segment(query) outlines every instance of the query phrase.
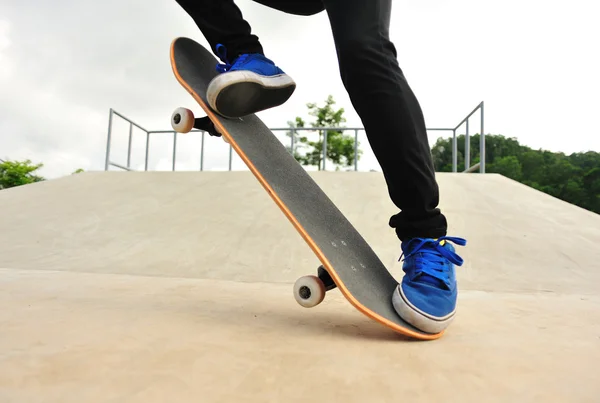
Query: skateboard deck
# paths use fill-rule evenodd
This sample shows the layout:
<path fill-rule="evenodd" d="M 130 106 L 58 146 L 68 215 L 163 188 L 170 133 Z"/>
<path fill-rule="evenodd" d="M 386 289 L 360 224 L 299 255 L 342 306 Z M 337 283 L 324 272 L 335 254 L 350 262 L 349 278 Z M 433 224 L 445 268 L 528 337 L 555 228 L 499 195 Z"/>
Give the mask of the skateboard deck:
<path fill-rule="evenodd" d="M 206 90 L 209 83 L 218 73 L 215 68 L 218 61 L 211 52 L 191 39 L 180 37 L 171 43 L 170 56 L 173 72 L 179 83 L 188 91 L 201 107 L 216 129 L 233 148 L 315 254 L 343 296 L 361 313 L 397 332 L 416 339 L 431 340 L 439 338 L 443 333 L 432 334 L 421 331 L 401 319 L 394 309 L 391 297 L 398 283 L 372 249 L 349 221 L 266 125 L 254 114 L 238 118 L 224 118 L 211 109 L 206 99 Z"/>

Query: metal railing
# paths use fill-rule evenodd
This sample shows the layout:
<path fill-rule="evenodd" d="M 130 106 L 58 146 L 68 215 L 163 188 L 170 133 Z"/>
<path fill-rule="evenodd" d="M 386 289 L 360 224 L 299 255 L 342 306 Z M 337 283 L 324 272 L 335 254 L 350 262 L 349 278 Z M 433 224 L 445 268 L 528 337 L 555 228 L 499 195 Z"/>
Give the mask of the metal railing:
<path fill-rule="evenodd" d="M 452 148 L 452 158 L 453 172 L 457 172 L 458 168 L 457 157 L 458 159 L 457 140 L 457 131 L 464 123 L 465 127 L 465 150 L 464 154 L 465 160 L 465 169 L 463 172 L 468 173 L 475 172 L 478 168 L 480 173 L 485 173 L 485 145 L 484 122 L 484 102 L 482 101 L 479 105 L 453 128 L 432 128 L 426 130 L 433 131 L 450 131 L 453 133 Z M 480 162 L 472 166 L 471 167 L 470 154 L 470 148 L 469 119 L 479 110 L 480 112 Z"/>
<path fill-rule="evenodd" d="M 111 108 L 109 114 L 109 118 L 105 162 L 105 171 L 111 166 L 128 171 L 134 171 L 131 167 L 131 156 L 132 150 L 133 128 L 136 127 L 145 133 L 145 149 L 144 170 L 148 171 L 149 159 L 150 134 L 173 134 L 172 153 L 172 170 L 175 171 L 177 156 L 177 144 L 178 132 L 171 130 L 147 130 L 141 126 Z M 485 145 L 484 122 L 484 103 L 483 101 L 454 128 L 427 128 L 427 131 L 449 131 L 453 132 L 452 148 L 453 172 L 457 172 L 457 130 L 465 123 L 465 173 L 474 172 L 478 169 L 480 173 L 485 173 Z M 117 116 L 129 123 L 129 132 L 126 165 L 114 162 L 110 159 L 113 130 L 113 116 Z M 287 131 L 290 136 L 290 145 L 287 151 L 294 152 L 295 138 L 298 131 L 318 131 L 320 136 L 323 131 L 354 131 L 354 170 L 358 171 L 358 131 L 364 131 L 364 128 L 326 127 L 303 128 L 294 127 L 286 128 L 271 128 L 273 132 Z M 472 166 L 470 164 L 470 148 L 469 119 L 479 110 L 480 112 L 480 162 Z M 204 170 L 205 142 L 206 131 L 194 129 L 190 132 L 197 132 L 201 134 L 200 162 L 200 171 Z M 327 136 L 323 136 L 322 156 L 320 169 L 326 170 L 327 152 Z M 232 171 L 233 149 L 230 144 L 229 149 L 229 156 L 228 169 Z"/>

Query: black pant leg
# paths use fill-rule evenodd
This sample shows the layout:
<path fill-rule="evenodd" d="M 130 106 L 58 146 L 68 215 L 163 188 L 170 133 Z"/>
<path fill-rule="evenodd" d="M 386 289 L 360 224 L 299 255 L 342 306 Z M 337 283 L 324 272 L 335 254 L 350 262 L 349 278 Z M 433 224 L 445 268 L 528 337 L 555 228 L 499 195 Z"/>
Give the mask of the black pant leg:
<path fill-rule="evenodd" d="M 369 142 L 382 169 L 392 201 L 400 209 L 399 213 L 391 217 L 389 224 L 401 240 L 411 237 L 439 237 L 446 234 L 447 226 L 446 218 L 437 207 L 439 202 L 439 191 L 436 179 L 422 111 L 418 102 L 398 64 L 396 50 L 389 38 L 389 29 L 391 10 L 391 0 L 323 0 L 332 28 L 338 57 L 341 77 L 353 105 L 362 120 Z"/>
<path fill-rule="evenodd" d="M 243 17 L 240 8 L 231 0 L 176 0 L 179 5 L 187 12 L 194 21 L 211 46 L 212 51 L 216 54 L 216 45 L 220 43 L 224 45 L 227 49 L 227 58 L 232 59 L 240 54 L 247 53 L 259 53 L 263 54 L 263 49 L 257 36 L 251 33 L 251 28 L 249 24 Z"/>
<path fill-rule="evenodd" d="M 216 54 L 216 45 L 220 43 L 226 46 L 228 58 L 232 59 L 243 53 L 258 53 L 265 54 L 257 36 L 251 33 L 251 26 L 244 18 L 238 6 L 231 0 L 176 0 L 179 5 L 191 16 L 211 46 L 212 51 Z M 325 10 L 321 0 L 253 0 L 258 3 L 277 10 L 296 15 L 312 15 Z"/>
<path fill-rule="evenodd" d="M 319 13 L 325 9 L 322 0 L 252 0 L 255 2 L 280 11 L 290 14 L 304 16 L 310 16 Z"/>

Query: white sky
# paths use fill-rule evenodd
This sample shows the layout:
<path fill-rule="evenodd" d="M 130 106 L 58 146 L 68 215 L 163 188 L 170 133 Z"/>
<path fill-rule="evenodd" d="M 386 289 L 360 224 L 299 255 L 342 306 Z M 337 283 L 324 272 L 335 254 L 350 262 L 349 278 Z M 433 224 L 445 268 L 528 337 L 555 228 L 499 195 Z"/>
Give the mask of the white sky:
<path fill-rule="evenodd" d="M 70 174 L 74 169 L 104 170 L 108 114 L 111 107 L 150 130 L 170 129 L 169 116 L 178 105 L 201 111 L 172 75 L 168 54 L 171 40 L 178 36 L 187 36 L 207 44 L 189 16 L 172 0 L 30 0 L 24 1 L 0 0 L 0 158 L 27 159 L 46 164 L 41 174 L 48 178 Z M 485 102 L 485 132 L 514 137 L 527 146 L 565 152 L 600 150 L 600 99 L 599 2 L 592 0 L 555 1 L 543 0 L 482 2 L 474 0 L 404 0 L 394 1 L 391 34 L 399 54 L 399 61 L 424 110 L 428 127 L 453 127 L 481 101 Z M 270 57 L 298 82 L 298 89 L 287 104 L 258 115 L 271 127 L 284 127 L 297 116 L 308 118 L 306 102 L 322 103 L 330 93 L 346 111 L 347 127 L 362 126 L 339 79 L 337 61 L 326 13 L 310 17 L 290 16 L 246 0 L 237 1 Z M 199 169 L 199 138 L 189 135 L 179 139 L 177 169 Z M 151 142 L 150 169 L 171 169 L 171 138 L 164 135 Z M 206 137 L 206 169 L 227 169 L 228 147 L 220 139 Z M 128 126 L 116 120 L 111 160 L 125 165 Z M 132 167 L 143 167 L 144 138 L 135 130 Z M 360 139 L 365 154 L 358 169 L 378 169 L 362 131 Z M 430 132 L 430 145 L 439 137 L 447 133 Z M 480 130 L 478 117 L 471 121 L 473 132 Z M 243 163 L 234 156 L 234 169 L 243 168 Z"/>

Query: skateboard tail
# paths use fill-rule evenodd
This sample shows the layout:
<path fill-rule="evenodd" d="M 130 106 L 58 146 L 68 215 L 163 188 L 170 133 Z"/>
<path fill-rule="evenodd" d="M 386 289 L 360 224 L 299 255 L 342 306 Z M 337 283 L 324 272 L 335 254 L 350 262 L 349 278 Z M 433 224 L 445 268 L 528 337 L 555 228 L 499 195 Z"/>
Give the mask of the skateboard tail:
<path fill-rule="evenodd" d="M 337 286 L 348 301 L 359 311 L 368 317 L 383 324 L 399 333 L 421 340 L 434 340 L 440 338 L 444 333 L 444 331 L 436 334 L 429 334 L 417 332 L 404 328 L 385 318 L 365 308 L 349 291 L 343 283 L 330 262 L 318 246 L 313 240 L 262 175 L 231 136 L 221 122 L 218 116 L 181 76 L 177 70 L 175 61 L 174 48 L 177 38 L 171 42 L 170 55 L 172 70 L 178 82 L 182 85 L 201 107 L 222 135 L 228 142 L 236 152 L 283 213 L 288 219 L 325 267 Z"/>

